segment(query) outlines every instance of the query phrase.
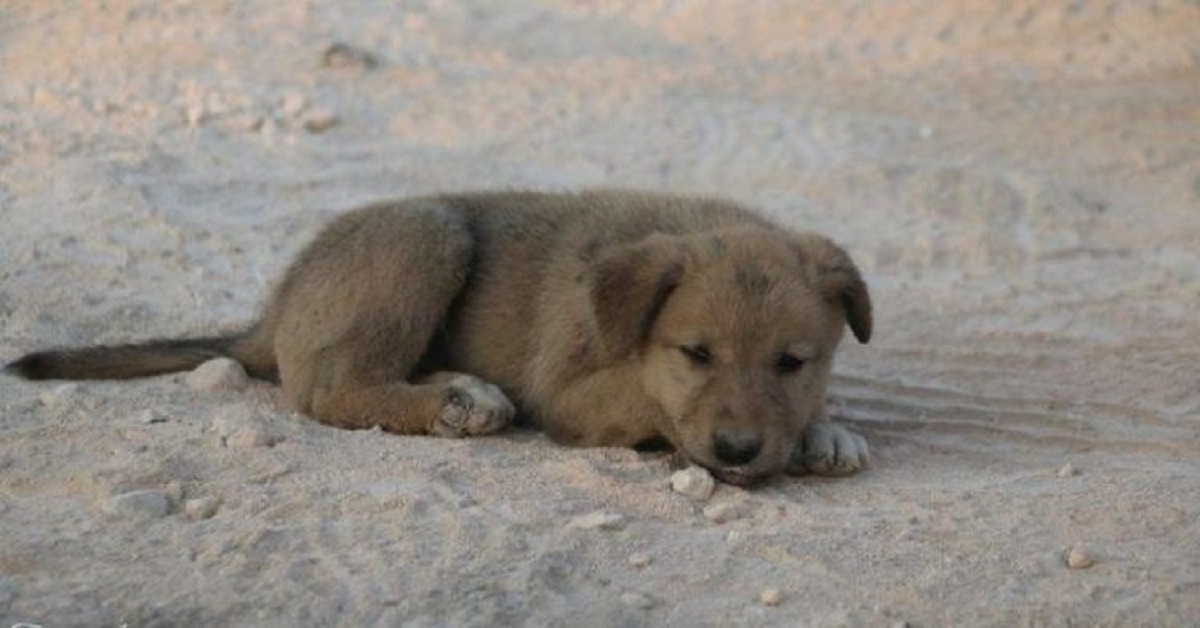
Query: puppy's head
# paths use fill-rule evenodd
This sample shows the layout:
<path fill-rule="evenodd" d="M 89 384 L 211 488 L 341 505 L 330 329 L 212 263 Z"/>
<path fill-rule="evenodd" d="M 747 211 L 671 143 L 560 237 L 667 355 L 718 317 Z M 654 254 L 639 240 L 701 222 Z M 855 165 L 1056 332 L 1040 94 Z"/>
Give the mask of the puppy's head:
<path fill-rule="evenodd" d="M 861 343 L 869 340 L 872 323 L 870 297 L 856 267 L 844 252 L 822 236 L 745 229 L 690 236 L 656 236 L 609 253 L 597 263 L 593 295 L 600 332 L 610 353 L 640 361 L 644 391 L 662 407 L 660 433 L 687 457 L 730 483 L 743 484 L 783 471 L 807 423 L 821 415 L 835 350 L 847 324 Z"/>

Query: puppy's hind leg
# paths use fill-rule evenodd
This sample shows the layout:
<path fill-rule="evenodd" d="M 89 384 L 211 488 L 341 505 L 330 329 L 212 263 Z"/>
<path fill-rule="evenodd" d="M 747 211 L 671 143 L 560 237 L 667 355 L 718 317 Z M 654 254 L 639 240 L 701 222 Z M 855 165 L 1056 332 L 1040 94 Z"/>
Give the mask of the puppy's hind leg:
<path fill-rule="evenodd" d="M 466 374 L 440 373 L 413 382 L 411 378 L 469 274 L 475 245 L 462 215 L 433 198 L 390 206 L 376 206 L 348 214 L 331 224 L 291 268 L 270 311 L 276 317 L 275 346 L 285 396 L 293 406 L 327 424 L 352 429 L 378 427 L 395 433 L 461 436 L 493 432 L 507 425 L 514 413 L 511 403 L 494 387 Z"/>
<path fill-rule="evenodd" d="M 378 426 L 389 432 L 404 434 L 423 434 L 456 438 L 494 433 L 508 426 L 516 414 L 514 405 L 497 387 L 473 376 L 461 373 L 441 372 L 416 384 L 404 382 L 362 386 L 342 386 L 320 394 L 314 400 L 313 413 L 321 421 L 335 426 L 354 429 Z"/>

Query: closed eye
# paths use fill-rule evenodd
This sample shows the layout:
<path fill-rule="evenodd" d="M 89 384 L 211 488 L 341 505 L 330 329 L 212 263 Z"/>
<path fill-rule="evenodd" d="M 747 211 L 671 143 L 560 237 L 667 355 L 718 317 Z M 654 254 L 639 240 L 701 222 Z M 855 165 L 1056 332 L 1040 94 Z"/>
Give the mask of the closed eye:
<path fill-rule="evenodd" d="M 783 375 L 798 373 L 803 367 L 806 361 L 794 355 L 785 353 L 779 356 L 776 361 L 775 368 L 778 373 Z"/>
<path fill-rule="evenodd" d="M 705 345 L 700 344 L 696 345 L 688 345 L 679 347 L 679 350 L 694 364 L 698 366 L 706 366 L 710 364 L 712 360 L 712 355 L 710 349 Z"/>

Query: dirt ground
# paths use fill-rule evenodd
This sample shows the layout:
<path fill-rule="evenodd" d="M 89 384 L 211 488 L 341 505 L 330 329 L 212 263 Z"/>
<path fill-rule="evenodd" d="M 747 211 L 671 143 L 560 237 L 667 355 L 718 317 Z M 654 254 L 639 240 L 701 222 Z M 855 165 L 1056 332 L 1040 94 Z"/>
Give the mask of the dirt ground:
<path fill-rule="evenodd" d="M 830 402 L 834 413 L 869 437 L 876 464 L 857 477 L 781 479 L 749 491 L 721 486 L 710 502 L 731 504 L 740 517 L 714 524 L 699 503 L 670 490 L 667 459 L 618 449 L 568 450 L 526 431 L 465 442 L 334 430 L 289 413 L 266 383 L 239 390 L 195 389 L 184 375 L 125 383 L 30 383 L 0 376 L 0 625 L 89 626 L 503 626 L 1200 626 L 1200 3 L 1183 1 L 879 0 L 778 3 L 727 0 L 310 2 L 123 1 L 59 3 L 19 0 L 0 4 L 0 360 L 42 347 L 218 332 L 247 324 L 287 259 L 335 213 L 381 197 L 482 188 L 570 189 L 607 185 L 721 195 L 761 207 L 791 225 L 825 232 L 854 254 L 870 283 L 878 315 L 871 345 L 844 345 Z"/>

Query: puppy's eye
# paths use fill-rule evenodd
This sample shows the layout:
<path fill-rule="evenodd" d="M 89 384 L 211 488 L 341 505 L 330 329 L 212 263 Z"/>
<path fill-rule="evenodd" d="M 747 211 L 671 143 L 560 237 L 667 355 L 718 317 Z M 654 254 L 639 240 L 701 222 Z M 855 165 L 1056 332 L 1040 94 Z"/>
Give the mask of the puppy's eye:
<path fill-rule="evenodd" d="M 790 354 L 782 354 L 777 360 L 775 366 L 777 372 L 781 374 L 790 374 L 798 372 L 804 367 L 804 360 Z"/>
<path fill-rule="evenodd" d="M 692 363 L 698 366 L 706 366 L 710 364 L 712 360 L 712 355 L 710 349 L 705 345 L 702 344 L 698 345 L 682 346 L 678 348 L 689 358 Z"/>

